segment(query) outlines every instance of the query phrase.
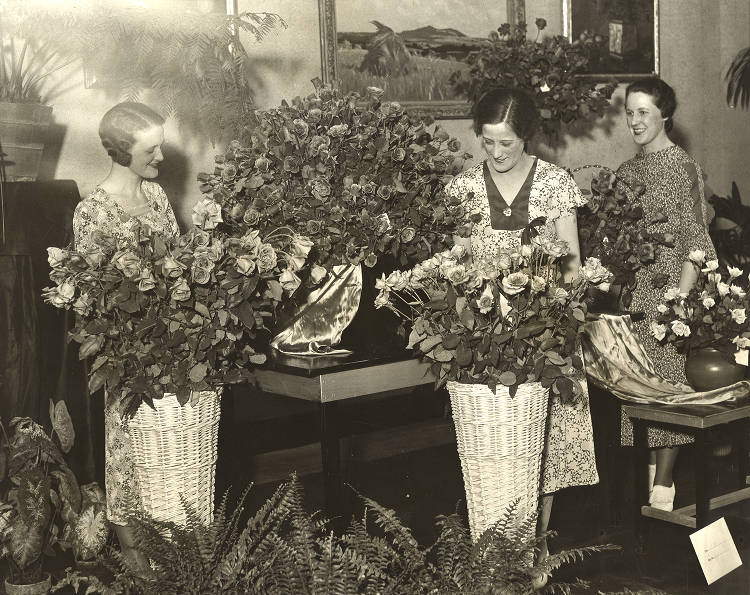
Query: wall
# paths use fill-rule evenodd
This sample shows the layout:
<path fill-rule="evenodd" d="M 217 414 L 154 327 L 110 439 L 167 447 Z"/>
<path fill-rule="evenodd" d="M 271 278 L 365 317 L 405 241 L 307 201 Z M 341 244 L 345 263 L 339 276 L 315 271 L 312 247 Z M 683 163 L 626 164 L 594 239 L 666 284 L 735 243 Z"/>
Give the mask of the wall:
<path fill-rule="evenodd" d="M 750 205 L 750 170 L 747 153 L 750 142 L 750 112 L 729 109 L 724 102 L 723 75 L 732 58 L 741 48 L 750 46 L 750 4 L 745 0 L 724 0 L 715 3 L 698 0 L 661 0 L 661 76 L 675 87 L 680 104 L 676 117 L 675 139 L 705 166 L 710 187 L 718 194 L 728 195 L 733 179 L 737 182 L 745 201 Z M 316 0 L 239 0 L 240 10 L 277 12 L 286 20 L 289 28 L 272 33 L 260 43 L 248 43 L 246 47 L 253 58 L 253 79 L 259 107 L 270 107 L 287 98 L 313 91 L 311 79 L 320 74 L 319 30 Z M 109 161 L 99 144 L 97 130 L 100 117 L 117 100 L 99 89 L 84 89 L 81 69 L 78 65 L 62 74 L 65 90 L 54 102 L 55 133 L 58 139 L 46 154 L 46 177 L 75 179 L 82 194 L 86 194 L 106 175 Z M 562 147 L 537 146 L 540 155 L 568 168 L 595 162 L 613 168 L 634 154 L 635 148 L 625 128 L 622 113 L 623 88 L 615 94 L 612 111 L 585 135 L 568 135 Z M 199 195 L 195 179 L 198 172 L 211 169 L 214 150 L 210 145 L 183 137 L 172 120 L 167 123 L 165 157 L 160 176 L 183 226 L 189 225 L 191 207 Z M 560 0 L 527 0 L 527 19 L 532 22 L 537 17 L 546 17 L 550 34 L 562 30 Z M 480 153 L 468 120 L 450 120 L 441 122 L 447 130 L 461 139 L 464 147 L 479 159 Z"/>

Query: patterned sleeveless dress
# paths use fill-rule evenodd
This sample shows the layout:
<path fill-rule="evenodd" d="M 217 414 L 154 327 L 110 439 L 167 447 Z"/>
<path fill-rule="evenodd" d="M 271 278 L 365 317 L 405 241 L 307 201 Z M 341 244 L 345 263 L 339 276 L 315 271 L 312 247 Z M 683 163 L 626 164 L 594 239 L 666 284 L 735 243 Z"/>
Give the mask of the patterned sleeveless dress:
<path fill-rule="evenodd" d="M 89 196 L 78 204 L 75 210 L 73 220 L 74 238 L 76 250 L 86 252 L 95 248 L 94 232 L 100 232 L 126 242 L 136 240 L 127 221 L 134 217 L 167 237 L 178 237 L 179 229 L 173 210 L 161 186 L 154 182 L 142 181 L 142 188 L 148 204 L 142 211 L 128 213 L 99 186 Z M 138 507 L 139 491 L 133 464 L 132 443 L 127 426 L 127 421 L 121 418 L 115 400 L 106 398 L 105 411 L 105 488 L 108 520 L 116 525 L 127 525 L 127 508 Z"/>
<path fill-rule="evenodd" d="M 537 158 L 523 186 L 510 206 L 505 203 L 490 176 L 485 163 L 477 165 L 455 177 L 446 187 L 446 192 L 451 196 L 462 199 L 467 213 L 480 212 L 483 219 L 474 226 L 471 237 L 472 253 L 479 258 L 494 258 L 500 253 L 517 251 L 520 246 L 522 229 L 529 221 L 542 216 L 547 217 L 547 222 L 541 230 L 542 234 L 550 238 L 556 238 L 554 223 L 560 216 L 575 213 L 575 209 L 586 203 L 578 187 L 567 172 L 552 164 Z M 598 480 L 594 450 L 593 435 L 585 373 L 575 376 L 584 393 L 575 405 L 563 404 L 558 396 L 552 395 L 548 417 L 546 442 L 542 470 L 542 493 L 548 494 L 570 486 L 596 484 Z"/>
<path fill-rule="evenodd" d="M 716 259 L 716 253 L 708 232 L 709 213 L 705 199 L 703 173 L 700 165 L 681 148 L 674 145 L 653 153 L 640 153 L 620 166 L 616 174 L 628 184 L 639 183 L 647 187 L 641 199 L 646 219 L 651 219 L 660 214 L 667 215 L 668 221 L 651 226 L 653 231 L 674 234 L 675 248 L 660 247 L 661 252 L 657 262 L 636 272 L 636 285 L 630 310 L 645 313 L 645 320 L 634 323 L 633 326 L 646 352 L 653 361 L 655 371 L 666 379 L 685 384 L 685 355 L 678 353 L 672 344 L 663 345 L 657 342 L 650 332 L 649 325 L 658 315 L 657 306 L 664 301 L 665 288 L 656 289 L 650 284 L 655 273 L 664 273 L 670 277 L 666 287 L 679 285 L 682 265 L 691 250 L 698 249 L 705 251 L 707 259 Z M 647 428 L 648 443 L 650 447 L 674 446 L 694 442 L 692 435 L 653 426 Z M 629 446 L 633 444 L 632 424 L 627 416 L 622 414 L 622 443 Z"/>

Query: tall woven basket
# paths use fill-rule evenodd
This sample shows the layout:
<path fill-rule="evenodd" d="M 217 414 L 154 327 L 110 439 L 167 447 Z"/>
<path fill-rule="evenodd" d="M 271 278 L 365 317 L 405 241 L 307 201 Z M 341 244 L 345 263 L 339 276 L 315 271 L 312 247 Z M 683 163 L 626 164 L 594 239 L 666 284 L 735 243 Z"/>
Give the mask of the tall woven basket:
<path fill-rule="evenodd" d="M 500 519 L 512 503 L 518 501 L 515 519 L 519 525 L 529 518 L 536 518 L 539 503 L 541 462 L 544 444 L 549 391 L 538 383 L 522 384 L 512 399 L 506 387 L 498 386 L 495 394 L 485 385 L 448 382 L 447 387 L 449 391 L 465 488 L 470 528 L 473 540 L 477 540 L 483 531 Z"/>
<path fill-rule="evenodd" d="M 129 432 L 133 443 L 135 472 L 139 483 L 141 503 L 145 512 L 156 519 L 186 525 L 186 504 L 194 510 L 203 523 L 210 523 L 213 517 L 215 476 L 220 408 L 220 396 L 218 392 L 202 391 L 196 404 L 180 405 L 175 394 L 167 394 L 161 399 L 154 399 L 155 410 L 143 403 L 128 424 Z"/>

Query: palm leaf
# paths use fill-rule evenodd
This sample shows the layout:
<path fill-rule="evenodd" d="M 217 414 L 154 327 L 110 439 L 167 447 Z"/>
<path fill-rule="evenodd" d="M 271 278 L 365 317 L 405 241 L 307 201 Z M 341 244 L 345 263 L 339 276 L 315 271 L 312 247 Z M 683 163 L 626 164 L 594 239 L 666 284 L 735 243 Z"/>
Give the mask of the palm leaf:
<path fill-rule="evenodd" d="M 741 108 L 746 109 L 750 103 L 750 46 L 740 51 L 733 60 L 724 79 L 727 81 L 727 91 L 726 102 L 732 107 L 739 105 Z"/>

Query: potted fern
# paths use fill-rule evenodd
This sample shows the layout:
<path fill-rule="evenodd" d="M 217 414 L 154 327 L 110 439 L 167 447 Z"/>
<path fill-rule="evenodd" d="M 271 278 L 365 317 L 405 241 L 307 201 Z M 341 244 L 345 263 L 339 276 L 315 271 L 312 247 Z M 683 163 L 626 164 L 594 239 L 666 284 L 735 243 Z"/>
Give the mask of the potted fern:
<path fill-rule="evenodd" d="M 393 511 L 364 496 L 359 496 L 367 511 L 362 517 L 353 520 L 342 536 L 329 531 L 326 520 L 305 511 L 303 491 L 295 475 L 291 480 L 283 483 L 267 501 L 241 525 L 246 490 L 234 511 L 228 509 L 225 496 L 211 525 L 202 525 L 196 520 L 186 528 L 141 517 L 134 521 L 135 534 L 141 548 L 152 559 L 153 574 L 146 578 L 118 554 L 112 566 L 115 577 L 113 585 L 103 585 L 98 577 L 72 571 L 54 587 L 85 585 L 102 592 L 184 593 L 345 593 L 349 594 L 382 593 L 404 594 L 427 593 L 531 593 L 535 579 L 591 554 L 617 548 L 608 544 L 559 551 L 532 567 L 526 565 L 542 538 L 523 538 L 524 530 L 507 531 L 516 524 L 517 507 L 512 504 L 478 542 L 473 544 L 465 521 L 457 514 L 437 517 L 437 540 L 428 547 L 422 547 Z M 580 581 L 572 584 L 556 583 L 547 587 L 546 592 L 569 592 L 572 587 L 585 587 L 586 583 Z"/>

